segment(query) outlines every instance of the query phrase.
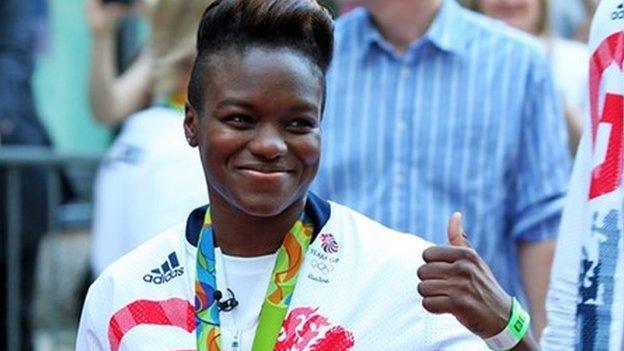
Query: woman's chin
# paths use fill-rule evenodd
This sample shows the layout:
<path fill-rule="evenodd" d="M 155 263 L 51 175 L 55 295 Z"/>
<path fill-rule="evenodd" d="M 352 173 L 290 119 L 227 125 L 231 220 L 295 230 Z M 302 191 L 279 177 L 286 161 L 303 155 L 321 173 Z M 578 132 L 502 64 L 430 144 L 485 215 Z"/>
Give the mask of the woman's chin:
<path fill-rule="evenodd" d="M 291 198 L 269 197 L 259 194 L 255 196 L 253 195 L 241 199 L 238 202 L 237 207 L 247 215 L 262 218 L 269 218 L 277 216 L 283 213 L 295 203 L 298 201 Z"/>
<path fill-rule="evenodd" d="M 217 206 L 227 211 L 227 208 L 246 216 L 261 218 L 270 218 L 278 216 L 294 206 L 304 203 L 307 191 L 307 187 L 303 187 L 295 190 L 285 191 L 261 191 L 261 189 L 250 189 L 245 187 L 241 187 L 235 191 L 222 191 L 218 188 L 211 187 L 209 189 L 211 206 Z M 298 211 L 302 210 L 301 207 Z"/>

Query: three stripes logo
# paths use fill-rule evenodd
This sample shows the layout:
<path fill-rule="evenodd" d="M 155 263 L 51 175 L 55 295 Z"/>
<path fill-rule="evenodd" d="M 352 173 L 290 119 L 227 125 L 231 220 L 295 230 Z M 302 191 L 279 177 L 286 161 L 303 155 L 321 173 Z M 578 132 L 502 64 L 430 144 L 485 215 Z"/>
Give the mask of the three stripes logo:
<path fill-rule="evenodd" d="M 614 20 L 624 19 L 624 2 L 617 6 L 616 10 L 611 13 L 611 19 Z"/>
<path fill-rule="evenodd" d="M 166 283 L 179 276 L 182 276 L 184 273 L 184 267 L 180 266 L 176 253 L 172 252 L 173 253 L 169 254 L 167 260 L 158 268 L 153 269 L 147 274 L 143 276 L 143 280 L 148 283 L 152 283 L 158 285 Z"/>

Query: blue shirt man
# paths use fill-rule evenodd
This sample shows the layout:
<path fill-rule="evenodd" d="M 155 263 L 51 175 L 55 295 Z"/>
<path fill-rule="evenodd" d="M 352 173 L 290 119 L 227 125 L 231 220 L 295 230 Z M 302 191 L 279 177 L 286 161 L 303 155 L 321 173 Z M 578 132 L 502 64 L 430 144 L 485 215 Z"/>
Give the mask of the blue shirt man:
<path fill-rule="evenodd" d="M 416 233 L 438 244 L 446 243 L 446 219 L 454 210 L 463 212 L 467 231 L 475 248 L 490 266 L 502 286 L 511 294 L 522 296 L 526 293 L 538 329 L 545 323 L 543 307 L 553 249 L 569 172 L 566 129 L 553 87 L 547 62 L 536 42 L 502 24 L 465 10 L 452 0 L 387 1 L 361 0 L 363 6 L 338 20 L 336 31 L 336 54 L 328 78 L 328 97 L 324 120 L 323 160 L 315 189 L 321 195 L 354 208 L 395 229 Z M 527 288 L 523 293 L 521 278 Z"/>

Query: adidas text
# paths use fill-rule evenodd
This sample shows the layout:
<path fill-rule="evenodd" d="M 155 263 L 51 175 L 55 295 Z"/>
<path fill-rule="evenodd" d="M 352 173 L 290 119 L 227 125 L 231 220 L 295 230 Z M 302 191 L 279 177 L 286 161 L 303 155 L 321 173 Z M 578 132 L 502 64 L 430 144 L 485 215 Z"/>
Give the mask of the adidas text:
<path fill-rule="evenodd" d="M 143 280 L 148 283 L 153 283 L 158 285 L 166 283 L 175 278 L 184 274 L 184 269 L 180 264 L 177 256 L 175 252 L 171 252 L 168 256 L 166 260 L 162 263 L 160 267 L 151 270 L 150 272 L 143 276 Z"/>
<path fill-rule="evenodd" d="M 143 278 L 144 281 L 148 283 L 153 283 L 158 285 L 166 283 L 175 278 L 184 274 L 184 270 L 183 266 L 178 268 L 168 272 L 167 273 L 162 275 L 146 274 Z"/>

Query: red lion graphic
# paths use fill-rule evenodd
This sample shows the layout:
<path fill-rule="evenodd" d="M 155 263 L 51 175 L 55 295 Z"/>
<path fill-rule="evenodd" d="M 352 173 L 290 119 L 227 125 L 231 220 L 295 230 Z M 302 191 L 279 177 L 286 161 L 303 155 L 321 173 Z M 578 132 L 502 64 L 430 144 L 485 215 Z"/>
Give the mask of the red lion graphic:
<path fill-rule="evenodd" d="M 282 328 L 275 351 L 298 351 L 302 350 L 319 351 L 348 351 L 355 345 L 353 334 L 340 326 L 335 326 L 331 327 L 327 318 L 321 315 L 316 313 L 318 309 L 306 307 L 302 307 L 293 309 L 283 323 Z"/>

